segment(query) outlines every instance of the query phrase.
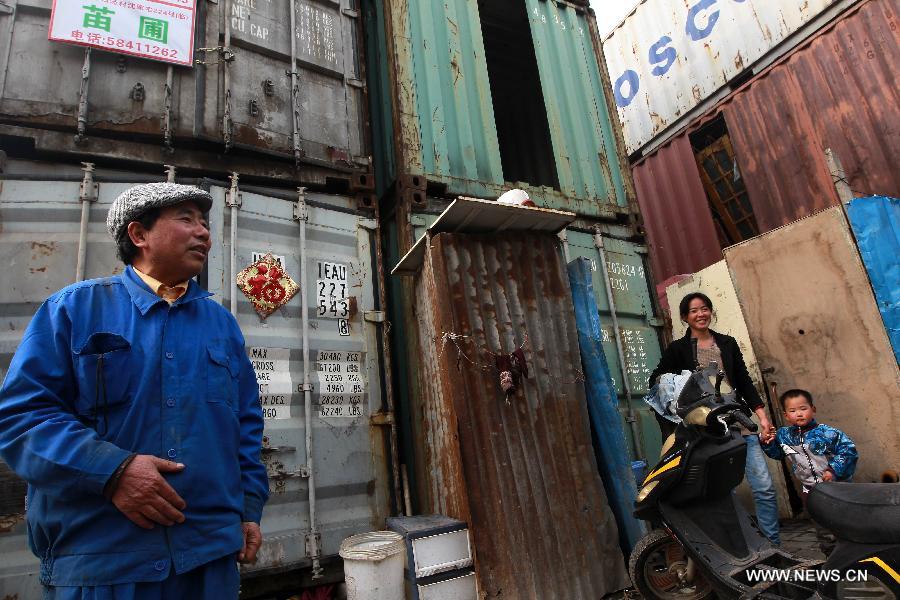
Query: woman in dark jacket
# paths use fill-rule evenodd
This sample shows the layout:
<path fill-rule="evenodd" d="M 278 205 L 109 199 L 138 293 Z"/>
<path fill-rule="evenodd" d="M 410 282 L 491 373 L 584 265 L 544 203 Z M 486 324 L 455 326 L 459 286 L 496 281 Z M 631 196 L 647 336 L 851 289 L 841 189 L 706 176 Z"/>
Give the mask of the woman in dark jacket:
<path fill-rule="evenodd" d="M 666 349 L 659 364 L 650 376 L 649 387 L 655 385 L 659 377 L 666 372 L 678 374 L 685 370 L 692 371 L 695 367 L 692 344 L 692 338 L 697 340 L 697 362 L 702 368 L 715 361 L 726 374 L 723 391 L 727 391 L 726 384 L 733 389 L 738 400 L 743 400 L 758 418 L 761 432 L 767 439 L 774 430 L 765 412 L 764 404 L 750 377 L 737 341 L 733 337 L 713 331 L 710 326 L 713 315 L 713 304 L 707 295 L 696 292 L 687 295 L 680 301 L 679 312 L 681 319 L 689 326 L 685 336 L 672 342 Z M 742 431 L 748 446 L 745 474 L 753 493 L 760 529 L 776 545 L 780 543 L 775 490 L 759 441 L 759 437 L 747 431 Z M 675 429 L 675 424 L 654 413 L 660 426 L 664 442 Z"/>

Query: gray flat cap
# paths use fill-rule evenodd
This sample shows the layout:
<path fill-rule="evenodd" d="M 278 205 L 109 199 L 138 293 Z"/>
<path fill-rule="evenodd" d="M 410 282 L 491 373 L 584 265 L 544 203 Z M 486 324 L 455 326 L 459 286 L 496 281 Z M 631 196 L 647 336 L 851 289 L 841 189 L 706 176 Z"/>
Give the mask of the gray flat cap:
<path fill-rule="evenodd" d="M 130 188 L 118 196 L 111 206 L 107 216 L 107 228 L 114 241 L 118 242 L 119 238 L 127 228 L 129 223 L 139 218 L 142 214 L 151 209 L 175 205 L 187 201 L 194 201 L 204 213 L 209 211 L 213 201 L 209 193 L 198 187 L 164 182 L 138 185 Z"/>

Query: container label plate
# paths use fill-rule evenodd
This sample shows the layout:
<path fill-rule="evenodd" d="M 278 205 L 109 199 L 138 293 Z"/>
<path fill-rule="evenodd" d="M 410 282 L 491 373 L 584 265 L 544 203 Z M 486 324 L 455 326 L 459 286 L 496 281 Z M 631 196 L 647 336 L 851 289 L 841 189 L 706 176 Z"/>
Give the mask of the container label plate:
<path fill-rule="evenodd" d="M 97 48 L 116 53 L 126 54 L 179 65 L 192 66 L 193 38 L 195 13 L 194 0 L 89 0 L 85 2 L 75 2 L 71 0 L 54 0 L 49 33 L 50 40 Z"/>
<path fill-rule="evenodd" d="M 249 349 L 249 356 L 256 375 L 264 419 L 291 419 L 291 406 L 302 403 L 302 393 L 291 377 L 289 355 L 291 350 L 284 348 L 276 348 L 254 347 Z"/>
<path fill-rule="evenodd" d="M 316 283 L 316 289 L 317 297 L 316 302 L 318 318 L 324 318 L 347 319 L 350 314 L 350 302 L 347 296 L 348 288 L 348 266 L 345 264 L 325 262 L 318 262 L 318 277 Z"/>
<path fill-rule="evenodd" d="M 367 411 L 365 400 L 367 389 L 363 364 L 364 352 L 320 351 L 317 356 L 316 368 L 319 385 L 318 413 L 321 418 L 356 418 L 364 416 Z"/>

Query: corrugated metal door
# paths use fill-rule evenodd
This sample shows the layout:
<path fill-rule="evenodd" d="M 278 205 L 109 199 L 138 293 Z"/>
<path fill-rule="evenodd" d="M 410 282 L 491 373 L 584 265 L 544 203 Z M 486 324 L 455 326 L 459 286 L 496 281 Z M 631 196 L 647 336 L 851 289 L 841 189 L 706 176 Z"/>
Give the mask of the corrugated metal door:
<path fill-rule="evenodd" d="M 399 56 L 399 60 L 412 62 L 412 83 L 407 92 L 415 100 L 414 112 L 404 118 L 415 117 L 417 121 L 414 127 L 401 130 L 408 133 L 400 141 L 409 173 L 424 174 L 438 181 L 464 180 L 500 184 L 504 181 L 491 97 L 491 92 L 477 2 L 473 0 L 447 0 L 441 3 L 400 0 L 394 3 L 396 13 L 407 13 L 409 56 Z M 414 131 L 419 134 L 417 140 L 411 137 Z"/>
<path fill-rule="evenodd" d="M 600 199 L 600 203 L 627 206 L 623 176 L 620 169 L 611 115 L 608 110 L 586 12 L 568 5 L 540 0 L 526 0 L 528 13 L 540 75 L 561 191 L 564 196 L 581 199 Z M 590 214 L 575 203 L 569 210 Z"/>
<path fill-rule="evenodd" d="M 365 320 L 366 312 L 375 309 L 372 241 L 374 222 L 356 215 L 354 198 L 310 194 L 307 253 L 310 324 L 310 367 L 314 401 L 313 452 L 317 494 L 317 524 L 324 556 L 336 555 L 341 540 L 348 535 L 381 527 L 389 508 L 384 428 L 369 425 L 369 417 L 381 411 L 381 355 L 377 350 L 376 325 Z M 273 568 L 286 569 L 309 564 L 305 541 L 310 526 L 307 492 L 303 394 L 297 390 L 302 381 L 300 295 L 262 322 L 241 293 L 238 304 L 238 318 L 260 383 L 265 386 L 266 437 L 264 457 L 270 477 L 271 498 L 265 509 L 262 525 L 265 541 L 258 563 L 244 572 Z M 6 180 L 0 188 L 0 262 L 6 270 L 0 296 L 0 378 L 4 374 L 32 315 L 49 294 L 74 281 L 81 207 L 78 182 Z M 270 252 L 282 258 L 286 270 L 299 282 L 299 224 L 293 220 L 293 202 L 244 192 L 238 220 L 238 264 L 247 266 L 256 252 Z M 11 495 L 0 516 L 0 595 L 18 593 L 22 597 L 37 597 L 37 561 L 27 548 L 23 518 L 24 496 Z M 132 184 L 126 183 L 98 183 L 99 200 L 91 206 L 85 278 L 106 276 L 123 270 L 105 228 L 106 213 L 113 199 Z M 228 221 L 224 188 L 214 187 L 210 224 L 214 242 L 207 268 L 208 289 L 228 307 L 231 293 L 238 292 L 229 273 Z M 318 281 L 343 282 L 352 298 L 346 320 L 317 315 Z M 16 481 L 0 472 L 6 490 Z M 319 265 L 329 264 L 327 277 L 320 275 Z"/>

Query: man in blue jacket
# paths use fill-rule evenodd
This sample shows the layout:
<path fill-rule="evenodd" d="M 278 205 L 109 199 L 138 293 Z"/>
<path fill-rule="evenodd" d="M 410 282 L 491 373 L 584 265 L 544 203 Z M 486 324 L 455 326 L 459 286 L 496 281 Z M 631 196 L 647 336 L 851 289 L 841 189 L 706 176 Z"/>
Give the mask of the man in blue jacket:
<path fill-rule="evenodd" d="M 45 598 L 211 599 L 238 598 L 239 576 L 236 562 L 253 562 L 262 540 L 258 522 L 269 493 L 266 471 L 260 459 L 263 424 L 256 379 L 236 320 L 191 279 L 202 270 L 212 242 L 204 216 L 213 202 L 209 194 L 199 188 L 168 183 L 135 186 L 118 197 L 109 211 L 107 227 L 127 268 L 121 275 L 76 283 L 57 292 L 40 307 L 26 331 L 0 390 L 0 456 L 28 483 L 27 518 L 30 548 L 40 559 Z"/>

